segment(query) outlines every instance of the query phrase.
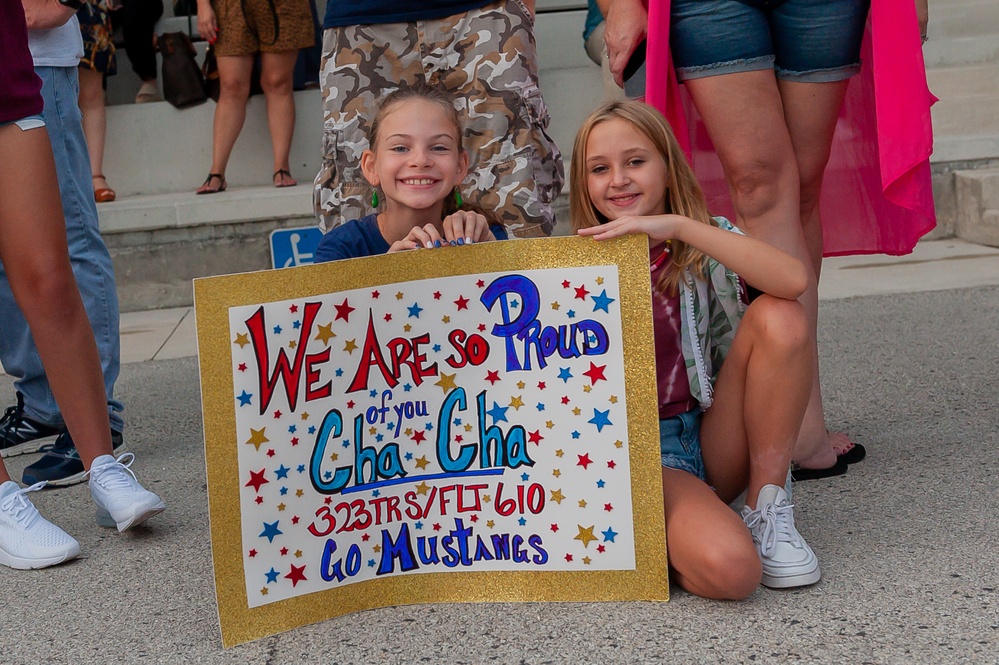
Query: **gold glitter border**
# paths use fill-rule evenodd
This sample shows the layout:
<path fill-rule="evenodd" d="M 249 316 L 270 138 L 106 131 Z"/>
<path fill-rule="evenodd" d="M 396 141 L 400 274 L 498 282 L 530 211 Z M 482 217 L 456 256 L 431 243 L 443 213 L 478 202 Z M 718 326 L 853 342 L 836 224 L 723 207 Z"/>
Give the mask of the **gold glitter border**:
<path fill-rule="evenodd" d="M 409 252 L 294 268 L 197 279 L 194 285 L 213 561 L 223 647 L 228 647 L 312 623 L 363 610 L 396 605 L 442 602 L 581 601 L 669 600 L 663 505 L 647 239 L 635 235 L 598 243 L 589 238 L 573 237 L 504 241 L 459 248 Z M 432 278 L 494 272 L 610 265 L 618 266 L 635 540 L 635 571 L 447 572 L 381 578 L 300 596 L 254 608 L 247 607 L 242 552 L 238 469 L 233 393 L 229 308 Z"/>

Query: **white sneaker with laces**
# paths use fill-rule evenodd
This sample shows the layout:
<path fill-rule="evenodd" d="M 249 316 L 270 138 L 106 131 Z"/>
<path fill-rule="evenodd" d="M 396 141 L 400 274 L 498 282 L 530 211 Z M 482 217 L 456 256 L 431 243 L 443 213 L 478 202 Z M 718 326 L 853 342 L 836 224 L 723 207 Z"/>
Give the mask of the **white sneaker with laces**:
<path fill-rule="evenodd" d="M 819 581 L 821 574 L 815 554 L 797 531 L 794 524 L 793 507 L 784 488 L 769 483 L 761 489 L 757 501 L 757 510 L 744 506 L 741 516 L 751 532 L 753 540 L 761 559 L 763 569 L 762 584 L 771 588 L 788 588 L 811 585 Z"/>
<path fill-rule="evenodd" d="M 145 489 L 139 484 L 130 468 L 134 458 L 133 453 L 125 453 L 116 459 L 110 455 L 102 455 L 95 459 L 89 472 L 90 476 L 89 485 L 93 500 L 97 506 L 97 523 L 104 527 L 113 527 L 122 532 L 165 510 L 165 505 L 158 495 Z"/>
<path fill-rule="evenodd" d="M 0 484 L 0 564 L 17 569 L 36 569 L 54 565 L 77 557 L 80 553 L 80 545 L 73 537 L 41 516 L 26 494 L 41 489 L 46 483 L 39 483 L 23 489 L 12 480 Z"/>

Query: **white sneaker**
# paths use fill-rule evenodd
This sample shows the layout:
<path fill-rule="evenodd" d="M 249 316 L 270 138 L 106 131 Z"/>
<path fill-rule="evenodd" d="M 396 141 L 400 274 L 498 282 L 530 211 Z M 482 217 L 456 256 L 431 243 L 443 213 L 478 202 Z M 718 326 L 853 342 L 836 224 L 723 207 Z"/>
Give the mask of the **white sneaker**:
<path fill-rule="evenodd" d="M 104 527 L 116 527 L 118 531 L 122 532 L 165 510 L 165 505 L 158 495 L 147 490 L 139 484 L 130 468 L 134 458 L 133 453 L 125 453 L 116 459 L 110 455 L 102 455 L 95 459 L 91 467 L 89 485 L 93 500 L 97 505 L 97 523 Z"/>
<path fill-rule="evenodd" d="M 41 516 L 26 494 L 42 488 L 46 483 L 38 483 L 22 490 L 13 480 L 0 484 L 0 564 L 17 569 L 35 569 L 54 565 L 77 557 L 80 553 L 80 545 L 73 537 Z"/>
<path fill-rule="evenodd" d="M 785 488 L 770 484 L 761 489 L 757 502 L 757 509 L 753 510 L 746 506 L 742 509 L 742 518 L 751 531 L 753 540 L 761 559 L 763 569 L 762 584 L 771 588 L 789 588 L 809 585 L 818 582 L 821 576 L 818 562 L 814 553 L 794 527 L 793 504 L 789 503 Z"/>

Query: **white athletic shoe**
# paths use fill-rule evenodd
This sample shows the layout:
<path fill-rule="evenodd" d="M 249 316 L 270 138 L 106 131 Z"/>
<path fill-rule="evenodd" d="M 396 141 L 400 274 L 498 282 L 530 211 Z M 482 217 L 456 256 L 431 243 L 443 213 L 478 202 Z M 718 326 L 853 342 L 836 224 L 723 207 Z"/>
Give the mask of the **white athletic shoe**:
<path fill-rule="evenodd" d="M 11 480 L 0 484 L 0 564 L 17 569 L 35 569 L 54 565 L 77 557 L 80 553 L 80 545 L 73 537 L 41 516 L 26 494 L 42 488 L 46 483 L 39 483 L 23 489 Z"/>
<path fill-rule="evenodd" d="M 165 510 L 165 505 L 158 495 L 145 489 L 139 484 L 130 468 L 134 458 L 133 453 L 125 453 L 116 459 L 110 455 L 102 455 L 95 459 L 91 467 L 89 485 L 93 500 L 97 506 L 97 522 L 100 526 L 114 528 L 122 532 Z"/>
<path fill-rule="evenodd" d="M 746 506 L 742 509 L 742 518 L 751 531 L 753 540 L 761 559 L 763 569 L 762 584 L 771 588 L 789 588 L 809 585 L 818 582 L 821 576 L 818 562 L 814 553 L 794 527 L 793 507 L 784 488 L 770 484 L 761 489 L 757 502 L 757 509 L 753 510 Z"/>

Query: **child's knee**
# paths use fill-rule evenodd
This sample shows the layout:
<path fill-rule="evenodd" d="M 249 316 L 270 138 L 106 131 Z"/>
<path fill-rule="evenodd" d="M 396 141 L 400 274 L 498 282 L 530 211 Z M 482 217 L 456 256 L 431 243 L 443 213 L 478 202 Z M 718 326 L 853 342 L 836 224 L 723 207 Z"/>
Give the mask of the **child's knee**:
<path fill-rule="evenodd" d="M 810 348 L 810 328 L 805 310 L 800 302 L 764 295 L 757 298 L 747 310 L 743 320 L 743 325 L 749 323 L 761 340 L 790 352 L 797 350 Z"/>
<path fill-rule="evenodd" d="M 733 542 L 717 543 L 704 549 L 700 567 L 700 586 L 710 597 L 727 600 L 742 600 L 750 596 L 758 587 L 762 578 L 762 568 L 759 557 L 751 542 Z"/>

